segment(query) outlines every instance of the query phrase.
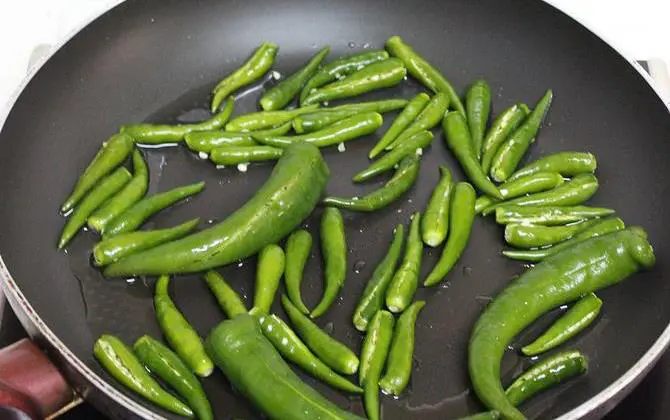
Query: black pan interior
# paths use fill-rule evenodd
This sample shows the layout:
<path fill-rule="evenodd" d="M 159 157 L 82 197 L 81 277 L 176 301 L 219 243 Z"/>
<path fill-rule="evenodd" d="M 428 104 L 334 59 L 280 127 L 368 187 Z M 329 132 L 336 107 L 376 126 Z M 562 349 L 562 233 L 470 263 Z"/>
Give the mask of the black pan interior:
<path fill-rule="evenodd" d="M 670 171 L 666 161 L 670 148 L 670 121 L 665 107 L 644 80 L 623 58 L 585 29 L 543 2 L 510 0 L 460 1 L 417 0 L 413 1 L 295 0 L 200 1 L 130 0 L 106 14 L 75 36 L 38 72 L 17 101 L 0 136 L 0 251 L 16 282 L 44 321 L 78 357 L 97 373 L 108 379 L 91 356 L 92 341 L 102 332 L 117 334 L 129 342 L 146 333 L 159 336 L 152 308 L 150 285 L 154 279 L 107 280 L 89 266 L 89 251 L 96 238 L 89 232 L 80 234 L 65 253 L 56 251 L 55 242 L 64 221 L 57 209 L 78 176 L 102 142 L 124 123 L 137 121 L 170 122 L 204 116 L 210 88 L 220 77 L 237 67 L 261 41 L 270 40 L 281 46 L 276 69 L 283 73 L 292 72 L 322 45 L 332 45 L 332 58 L 382 46 L 387 37 L 398 33 L 443 70 L 461 93 L 475 78 L 486 78 L 493 88 L 494 114 L 519 100 L 531 104 L 550 86 L 556 93 L 555 103 L 528 159 L 563 150 L 587 150 L 598 155 L 601 188 L 592 203 L 616 208 L 627 223 L 647 227 L 659 258 L 657 267 L 601 294 L 606 305 L 598 323 L 566 346 L 583 350 L 591 359 L 589 375 L 544 394 L 523 407 L 534 418 L 553 418 L 588 400 L 620 376 L 640 358 L 670 321 L 668 274 L 670 232 L 665 225 L 670 216 Z M 384 418 L 453 419 L 481 409 L 468 386 L 465 351 L 469 332 L 480 311 L 524 266 L 501 257 L 502 231 L 492 220 L 478 219 L 468 249 L 443 286 L 418 292 L 428 303 L 418 322 L 414 374 L 409 391 L 399 400 L 382 397 Z M 438 136 L 424 159 L 419 180 L 406 198 L 373 215 L 346 213 L 351 269 L 341 299 L 318 323 L 358 351 L 362 337 L 351 328 L 350 318 L 356 299 L 386 247 L 395 223 L 407 223 L 411 212 L 422 210 L 438 176 L 436 163 L 446 163 L 460 180 L 462 173 Z M 204 226 L 224 218 L 253 194 L 270 173 L 270 165 L 253 165 L 244 175 L 233 168 L 219 170 L 180 147 L 148 151 L 152 192 L 199 180 L 208 181 L 205 192 L 186 204 L 169 210 L 152 219 L 148 227 L 169 226 L 197 215 Z M 333 149 L 324 151 L 333 174 L 328 193 L 359 195 L 384 183 L 383 179 L 355 188 L 349 178 L 367 164 L 366 153 L 379 136 L 348 143 L 345 154 Z M 204 336 L 223 316 L 198 276 L 182 276 L 173 281 L 172 293 L 180 308 Z M 256 418 L 254 411 L 234 394 L 218 372 L 204 382 L 219 418 Z M 248 298 L 252 295 L 255 258 L 220 271 Z M 304 287 L 309 305 L 317 302 L 322 284 L 319 251 L 315 246 Z M 335 402 L 362 415 L 361 402 L 305 378 Z M 420 87 L 411 80 L 400 86 L 365 98 L 411 97 Z M 503 368 L 506 380 L 529 364 L 510 351 Z M 254 110 L 257 92 L 240 99 L 236 113 Z M 305 222 L 317 237 L 320 209 Z M 424 259 L 424 274 L 437 258 L 433 250 Z"/>

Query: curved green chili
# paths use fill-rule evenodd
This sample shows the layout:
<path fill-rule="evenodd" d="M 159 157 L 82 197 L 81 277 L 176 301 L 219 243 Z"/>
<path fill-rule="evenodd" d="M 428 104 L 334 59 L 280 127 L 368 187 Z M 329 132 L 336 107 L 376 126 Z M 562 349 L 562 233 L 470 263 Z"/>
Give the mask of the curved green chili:
<path fill-rule="evenodd" d="M 405 107 L 409 101 L 403 99 L 388 99 L 383 100 L 348 104 L 316 110 L 310 113 L 300 115 L 295 118 L 292 123 L 295 132 L 300 134 L 319 130 L 334 123 L 355 115 L 366 112 L 376 112 L 381 114 L 399 109 Z"/>
<path fill-rule="evenodd" d="M 394 121 L 391 126 L 369 153 L 368 157 L 371 159 L 375 158 L 380 153 L 388 146 L 394 142 L 412 123 L 423 110 L 429 102 L 430 98 L 427 94 L 422 92 L 416 96 L 405 106 L 403 110 Z"/>
<path fill-rule="evenodd" d="M 490 174 L 493 179 L 498 182 L 506 181 L 514 172 L 536 136 L 545 118 L 551 104 L 553 97 L 553 92 L 548 90 L 525 120 L 498 149 L 491 165 Z"/>
<path fill-rule="evenodd" d="M 443 121 L 443 128 L 446 142 L 449 148 L 456 157 L 465 173 L 469 181 L 473 183 L 480 191 L 496 199 L 503 199 L 495 185 L 491 182 L 483 171 L 475 154 L 466 121 L 462 114 L 455 112 L 450 112 L 445 117 Z"/>
<path fill-rule="evenodd" d="M 292 136 L 268 136 L 252 133 L 253 138 L 259 143 L 279 148 L 284 148 L 292 144 L 300 142 L 313 144 L 318 147 L 326 147 L 358 138 L 375 132 L 383 123 L 383 118 L 379 113 L 373 112 L 368 112 L 355 115 L 335 123 L 320 130 L 304 134 Z"/>
<path fill-rule="evenodd" d="M 466 102 L 465 106 L 466 110 L 468 124 L 475 153 L 478 159 L 481 157 L 483 141 L 490 112 L 491 106 L 491 92 L 490 87 L 486 81 L 482 80 L 477 80 L 469 88 L 466 95 Z"/>
<path fill-rule="evenodd" d="M 397 147 L 418 132 L 431 129 L 438 125 L 444 117 L 447 111 L 449 103 L 449 98 L 444 93 L 440 92 L 433 96 L 420 113 L 402 133 L 389 145 L 384 149 L 389 150 Z"/>
<path fill-rule="evenodd" d="M 118 166 L 122 164 L 133 151 L 134 145 L 133 139 L 128 135 L 120 133 L 114 135 L 104 143 L 84 172 L 78 179 L 73 190 L 60 209 L 63 213 L 67 212 L 73 208 L 101 179 L 107 175 Z"/>
<path fill-rule="evenodd" d="M 256 283 L 254 297 L 254 307 L 262 313 L 268 313 L 272 305 L 284 271 L 285 265 L 285 255 L 283 250 L 279 245 L 272 244 L 264 247 L 260 252 L 258 256 L 258 263 L 256 275 Z"/>
<path fill-rule="evenodd" d="M 133 151 L 132 159 L 134 172 L 132 179 L 116 194 L 90 216 L 87 221 L 89 227 L 103 234 L 106 227 L 112 220 L 120 215 L 143 197 L 148 189 L 148 179 L 149 175 L 147 166 L 141 152 L 137 149 Z"/>
<path fill-rule="evenodd" d="M 218 272 L 211 270 L 205 273 L 203 277 L 209 288 L 214 295 L 220 307 L 226 315 L 227 317 L 231 319 L 240 314 L 249 312 L 248 311 L 244 302 L 240 296 L 225 280 Z"/>
<path fill-rule="evenodd" d="M 157 280 L 155 288 L 154 304 L 158 322 L 164 335 L 172 348 L 191 369 L 198 375 L 202 377 L 207 377 L 212 373 L 214 366 L 212 361 L 205 351 L 201 338 L 195 330 L 181 313 L 169 296 L 168 287 L 170 279 L 169 275 L 161 275 Z"/>
<path fill-rule="evenodd" d="M 561 174 L 554 172 L 539 172 L 528 176 L 507 181 L 497 187 L 504 199 L 510 199 L 525 195 L 552 189 L 564 183 L 565 181 Z M 488 197 L 482 196 L 477 199 L 475 207 L 476 213 L 479 213 L 497 201 Z"/>
<path fill-rule="evenodd" d="M 614 214 L 615 210 L 607 208 L 592 207 L 586 206 L 573 206 L 559 207 L 553 206 L 537 207 L 508 205 L 504 205 L 495 209 L 497 224 L 522 223 L 526 223 L 542 225 L 561 225 L 594 218 L 604 217 Z"/>
<path fill-rule="evenodd" d="M 529 114 L 530 110 L 526 104 L 516 104 L 501 113 L 494 121 L 491 126 L 483 141 L 482 148 L 482 154 L 481 165 L 484 173 L 488 173 L 491 167 L 492 161 L 500 147 L 519 126 Z"/>
<path fill-rule="evenodd" d="M 534 262 L 538 262 L 548 257 L 570 248 L 593 237 L 601 236 L 607 234 L 625 229 L 625 225 L 622 219 L 614 217 L 602 220 L 590 227 L 579 233 L 574 237 L 559 244 L 546 248 L 531 250 L 503 250 L 502 254 L 511 259 Z"/>
<path fill-rule="evenodd" d="M 415 331 L 415 326 L 416 320 L 420 311 L 425 305 L 425 301 L 416 301 L 409 306 L 399 317 L 394 329 L 393 337 L 390 349 L 386 363 L 386 371 L 383 377 L 379 382 L 381 389 L 387 394 L 399 396 L 406 387 L 409 381 L 412 369 L 414 351 Z"/>
<path fill-rule="evenodd" d="M 393 240 L 385 256 L 377 265 L 363 292 L 360 297 L 353 315 L 353 323 L 356 329 L 362 332 L 366 331 L 370 322 L 374 316 L 383 307 L 386 290 L 393 277 L 403 247 L 404 237 L 404 228 L 402 224 L 398 224 L 395 229 Z"/>
<path fill-rule="evenodd" d="M 418 175 L 420 167 L 420 158 L 415 154 L 406 157 L 401 161 L 392 178 L 382 187 L 362 197 L 347 198 L 330 196 L 323 199 L 323 204 L 354 211 L 370 212 L 375 211 L 384 207 L 395 201 L 411 188 Z"/>
<path fill-rule="evenodd" d="M 353 178 L 353 182 L 361 182 L 366 181 L 376 176 L 391 170 L 406 156 L 415 153 L 419 150 L 428 147 L 434 138 L 433 134 L 429 131 L 424 130 L 416 133 L 409 137 L 391 151 L 380 158 L 371 164 L 365 169 L 356 174 Z"/>
<path fill-rule="evenodd" d="M 591 293 L 583 297 L 578 301 L 559 319 L 553 324 L 539 337 L 531 343 L 523 347 L 521 350 L 525 355 L 534 356 L 552 349 L 562 344 L 579 333 L 592 323 L 597 317 L 602 306 L 602 302 L 595 294 Z"/>
<path fill-rule="evenodd" d="M 290 301 L 286 295 L 283 295 L 281 300 L 284 308 L 295 329 L 306 345 L 325 363 L 335 371 L 348 375 L 353 375 L 358 370 L 359 362 L 358 358 L 347 346 L 330 336 L 297 309 Z"/>
<path fill-rule="evenodd" d="M 147 231 L 139 231 L 122 234 L 98 242 L 94 247 L 92 252 L 94 264 L 99 267 L 105 266 L 124 257 L 159 245 L 183 237 L 195 229 L 199 223 L 199 219 L 195 218 L 171 228 Z"/>
<path fill-rule="evenodd" d="M 450 233 L 448 237 L 441 256 L 437 263 L 424 282 L 424 286 L 432 286 L 442 281 L 459 259 L 467 245 L 474 221 L 474 207 L 476 196 L 475 192 L 472 186 L 465 182 L 459 182 L 454 187 L 450 203 L 449 228 Z"/>
<path fill-rule="evenodd" d="M 353 97 L 378 89 L 388 88 L 397 85 L 405 78 L 407 71 L 402 61 L 391 58 L 390 59 L 370 64 L 362 69 L 351 74 L 339 80 L 317 89 L 311 91 L 302 103 L 306 105 Z"/>
<path fill-rule="evenodd" d="M 195 413 L 199 420 L 213 420 L 212 408 L 201 384 L 177 354 L 161 343 L 148 335 L 144 335 L 133 344 L 133 351 L 143 365 L 167 384 L 186 400 Z"/>
<path fill-rule="evenodd" d="M 326 46 L 314 55 L 302 68 L 267 91 L 262 96 L 260 100 L 261 108 L 267 111 L 280 109 L 287 105 L 300 91 L 317 70 L 321 63 L 330 52 L 330 47 Z"/>
<path fill-rule="evenodd" d="M 450 103 L 453 108 L 465 117 L 465 110 L 459 96 L 453 87 L 446 79 L 442 73 L 417 53 L 411 46 L 406 43 L 398 36 L 393 36 L 386 41 L 386 48 L 392 56 L 397 57 L 403 61 L 410 75 L 417 79 L 425 86 L 434 92 L 443 92 L 447 94 Z"/>
<path fill-rule="evenodd" d="M 534 161 L 520 169 L 510 176 L 509 180 L 513 180 L 540 172 L 557 172 L 566 177 L 570 177 L 586 173 L 594 173 L 597 168 L 597 163 L 596 158 L 592 153 L 578 152 L 561 152 L 546 156 Z"/>
<path fill-rule="evenodd" d="M 310 318 L 315 318 L 324 314 L 335 300 L 344 284 L 346 278 L 347 266 L 347 248 L 343 218 L 339 209 L 332 207 L 328 207 L 324 209 L 321 220 L 320 232 L 321 238 L 321 247 L 324 263 L 324 280 L 325 284 L 322 298 L 310 314 Z"/>
<path fill-rule="evenodd" d="M 469 362 L 470 378 L 477 395 L 488 408 L 500 411 L 503 417 L 516 420 L 525 418 L 507 398 L 500 382 L 500 366 L 502 357 L 510 341 L 520 332 L 549 310 L 574 300 L 583 295 L 617 283 L 641 269 L 653 267 L 655 260 L 654 251 L 641 228 L 632 228 L 584 241 L 551 257 L 522 274 L 487 306 L 474 327 L 469 344 Z"/>
<path fill-rule="evenodd" d="M 393 334 L 393 330 L 395 321 L 393 315 L 389 312 L 380 309 L 374 317 L 371 323 L 363 343 L 361 353 L 361 364 L 359 374 L 359 380 L 364 389 L 364 404 L 367 415 L 370 420 L 379 420 L 379 381 L 388 353 Z"/>
<path fill-rule="evenodd" d="M 280 318 L 274 315 L 259 314 L 252 310 L 251 314 L 257 319 L 263 334 L 267 339 L 283 357 L 314 377 L 321 380 L 327 384 L 347 392 L 360 394 L 364 391 L 360 388 L 335 372 L 323 362 L 306 346 L 289 326 Z M 240 315 L 241 318 L 246 315 Z"/>
<path fill-rule="evenodd" d="M 241 115 L 229 121 L 225 127 L 225 131 L 230 132 L 250 132 L 269 129 L 290 122 L 296 117 L 303 114 L 312 112 L 318 108 L 317 104 L 288 110 L 266 111 L 260 111 Z"/>
<path fill-rule="evenodd" d="M 386 295 L 385 300 L 387 308 L 394 313 L 398 313 L 402 312 L 409 306 L 412 301 L 417 288 L 421 267 L 423 248 L 420 232 L 421 214 L 417 212 L 412 217 L 403 260 L 395 273 L 391 282 L 386 291 Z"/>
<path fill-rule="evenodd" d="M 259 162 L 271 160 L 278 160 L 284 150 L 269 146 L 250 146 L 244 147 L 230 146 L 226 146 L 211 150 L 209 157 L 212 162 L 218 165 L 235 165 L 253 162 Z"/>
<path fill-rule="evenodd" d="M 312 237 L 310 233 L 302 228 L 292 233 L 286 241 L 286 262 L 284 275 L 286 292 L 291 301 L 299 311 L 304 314 L 308 314 L 309 310 L 302 301 L 301 292 L 301 287 L 304 269 L 312 248 Z"/>
<path fill-rule="evenodd" d="M 120 131 L 131 136 L 136 143 L 149 145 L 153 145 L 177 143 L 183 141 L 186 135 L 193 132 L 217 130 L 222 129 L 232 114 L 234 107 L 234 101 L 227 101 L 226 105 L 219 113 L 208 120 L 198 123 L 188 124 L 166 125 L 149 124 L 145 123 L 137 124 L 130 124 L 122 126 Z"/>
<path fill-rule="evenodd" d="M 185 144 L 194 152 L 208 153 L 215 149 L 225 147 L 245 147 L 258 146 L 258 144 L 253 138 L 250 132 L 209 131 L 189 133 L 185 137 Z M 290 120 L 275 127 L 256 131 L 256 135 L 269 136 L 280 136 L 284 135 L 290 131 L 292 126 Z"/>
<path fill-rule="evenodd" d="M 87 218 L 98 208 L 127 184 L 132 177 L 130 173 L 126 168 L 120 167 L 109 175 L 102 179 L 75 209 L 65 224 L 58 242 L 58 249 L 62 249 L 76 234 L 86 223 Z"/>
<path fill-rule="evenodd" d="M 361 54 L 346 57 L 336 60 L 324 65 L 306 84 L 301 93 L 300 98 L 301 105 L 309 94 L 315 89 L 360 70 L 364 67 L 377 62 L 386 60 L 390 57 L 387 51 L 372 51 Z"/>
<path fill-rule="evenodd" d="M 424 243 L 429 246 L 435 247 L 441 244 L 447 237 L 449 222 L 449 216 L 450 198 L 453 185 L 452 177 L 451 173 L 447 167 L 439 165 L 440 175 L 440 180 L 434 189 L 424 212 L 421 225 L 421 235 Z"/>
<path fill-rule="evenodd" d="M 178 399 L 166 391 L 153 379 L 128 346 L 119 339 L 113 336 L 105 334 L 99 337 L 94 344 L 93 353 L 95 357 L 110 375 L 122 384 L 147 400 L 171 412 L 188 417 L 194 416 L 192 410 Z"/>
<path fill-rule="evenodd" d="M 253 82 L 263 76 L 272 66 L 279 48 L 275 43 L 263 42 L 248 60 L 239 68 L 227 76 L 216 85 L 212 92 L 213 96 L 211 104 L 211 112 L 216 112 L 224 99 L 240 88 Z"/>
<path fill-rule="evenodd" d="M 599 220 L 587 221 L 561 226 L 553 226 L 535 225 L 522 223 L 522 224 L 513 223 L 506 226 L 504 234 L 504 238 L 507 243 L 518 248 L 534 248 L 543 247 L 556 244 L 572 238 L 578 233 L 594 225 Z"/>
<path fill-rule="evenodd" d="M 123 213 L 108 223 L 103 233 L 103 237 L 107 239 L 122 233 L 132 232 L 139 228 L 148 218 L 162 210 L 178 202 L 194 195 L 202 191 L 206 185 L 203 181 L 185 186 L 176 188 L 169 191 L 145 197 L 133 205 Z"/>

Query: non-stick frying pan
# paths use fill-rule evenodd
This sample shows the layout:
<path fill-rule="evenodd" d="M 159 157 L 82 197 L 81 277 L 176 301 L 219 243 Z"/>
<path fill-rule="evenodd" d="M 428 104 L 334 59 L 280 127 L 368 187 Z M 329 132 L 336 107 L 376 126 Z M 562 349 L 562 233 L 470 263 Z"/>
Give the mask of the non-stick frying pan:
<path fill-rule="evenodd" d="M 540 1 L 498 0 L 477 1 L 233 0 L 225 1 L 128 0 L 102 16 L 63 45 L 27 83 L 8 115 L 0 136 L 0 278 L 13 306 L 30 332 L 48 349 L 74 387 L 101 410 L 117 418 L 170 416 L 127 392 L 102 371 L 91 355 L 93 341 L 102 333 L 113 333 L 130 342 L 145 332 L 159 337 L 151 301 L 152 278 L 107 280 L 89 264 L 89 252 L 96 238 L 89 232 L 81 233 L 65 252 L 57 252 L 55 242 L 64 221 L 57 209 L 100 144 L 124 123 L 144 121 L 169 123 L 204 118 L 211 85 L 242 63 L 258 43 L 268 39 L 281 45 L 276 71 L 291 73 L 322 45 L 331 44 L 334 57 L 383 46 L 384 39 L 398 33 L 439 67 L 461 92 L 475 78 L 486 78 L 493 88 L 494 114 L 519 101 L 532 103 L 550 86 L 556 94 L 555 103 L 528 159 L 561 150 L 589 150 L 598 156 L 601 187 L 592 203 L 615 208 L 628 224 L 640 224 L 648 230 L 659 260 L 656 268 L 601 293 L 605 310 L 596 325 L 566 346 L 586 352 L 591 361 L 588 375 L 544 393 L 523 407 L 533 418 L 601 417 L 646 374 L 668 343 L 670 236 L 667 222 L 670 218 L 670 120 L 666 107 L 638 71 L 607 44 L 558 11 Z M 468 385 L 465 348 L 472 325 L 483 308 L 524 266 L 501 257 L 502 231 L 489 219 L 478 218 L 467 250 L 443 286 L 418 292 L 428 303 L 418 322 L 414 373 L 409 391 L 401 399 L 382 398 L 384 418 L 449 419 L 482 409 Z M 411 213 L 422 209 L 438 176 L 437 162 L 446 163 L 459 179 L 464 177 L 439 136 L 424 159 L 420 178 L 408 196 L 374 215 L 346 213 L 350 270 L 341 300 L 318 322 L 357 351 L 362 337 L 351 327 L 350 318 L 357 296 L 386 247 L 395 223 L 407 223 Z M 147 151 L 151 172 L 151 192 L 205 179 L 208 188 L 199 196 L 150 220 L 149 226 L 166 226 L 199 215 L 204 226 L 222 219 L 248 199 L 270 174 L 271 165 L 254 165 L 244 174 L 232 168 L 218 170 L 181 147 Z M 224 317 L 199 276 L 178 276 L 171 291 L 178 305 L 203 336 Z M 366 154 L 377 135 L 347 144 L 346 152 L 324 151 L 333 174 L 327 192 L 356 195 L 382 184 L 384 180 L 354 187 L 349 178 L 367 164 Z M 204 382 L 218 418 L 257 418 L 255 410 L 233 392 L 223 376 L 218 372 Z M 252 292 L 255 258 L 221 270 L 246 297 Z M 309 264 L 304 292 L 309 305 L 317 302 L 322 284 L 319 252 L 316 248 Z M 304 378 L 336 403 L 362 414 L 361 402 Z M 510 350 L 503 365 L 503 378 L 508 380 L 530 364 Z M 411 79 L 401 86 L 366 97 L 409 97 L 421 88 Z M 257 92 L 239 98 L 237 113 L 254 110 Z M 305 224 L 316 234 L 320 212 L 319 208 Z M 435 250 L 424 261 L 426 272 L 437 257 Z M 526 334 L 526 339 L 537 333 L 541 325 Z"/>

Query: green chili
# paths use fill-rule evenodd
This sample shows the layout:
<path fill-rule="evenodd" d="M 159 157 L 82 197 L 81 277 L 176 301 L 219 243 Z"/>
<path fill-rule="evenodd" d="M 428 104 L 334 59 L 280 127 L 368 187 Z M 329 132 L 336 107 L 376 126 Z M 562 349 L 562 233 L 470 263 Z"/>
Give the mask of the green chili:
<path fill-rule="evenodd" d="M 330 52 L 330 47 L 326 46 L 316 53 L 305 66 L 264 93 L 259 101 L 262 108 L 267 111 L 280 109 L 287 105 L 300 92 L 303 87 L 318 69 L 319 66 Z"/>
<path fill-rule="evenodd" d="M 250 132 L 268 129 L 290 122 L 296 117 L 305 113 L 312 112 L 319 107 L 317 104 L 289 110 L 267 111 L 263 111 L 245 114 L 234 118 L 226 124 L 225 131 L 230 132 Z"/>
<path fill-rule="evenodd" d="M 491 106 L 491 92 L 490 87 L 486 81 L 482 80 L 477 80 L 469 88 L 466 95 L 466 105 L 465 103 L 468 125 L 469 127 L 474 149 L 478 159 L 481 157 L 483 141 L 490 112 Z"/>
<path fill-rule="evenodd" d="M 483 141 L 481 165 L 484 173 L 488 173 L 491 167 L 492 161 L 500 147 L 519 126 L 529 114 L 530 110 L 526 104 L 516 104 L 501 113 L 494 121 L 491 126 Z"/>
<path fill-rule="evenodd" d="M 565 181 L 561 174 L 554 172 L 539 172 L 528 176 L 507 181 L 497 187 L 504 199 L 509 199 L 534 193 L 552 189 L 564 183 Z M 479 213 L 497 201 L 488 197 L 482 196 L 477 199 L 475 206 L 475 212 Z"/>
<path fill-rule="evenodd" d="M 528 176 L 535 173 L 550 171 L 557 172 L 564 176 L 569 177 L 575 176 L 581 174 L 594 173 L 597 168 L 597 163 L 596 158 L 592 153 L 578 152 L 561 152 L 546 156 L 534 161 L 515 172 L 509 179 L 512 180 Z"/>
<path fill-rule="evenodd" d="M 226 147 L 245 147 L 258 146 L 258 144 L 249 132 L 208 131 L 190 133 L 185 136 L 185 144 L 194 152 L 208 153 L 215 149 Z M 275 127 L 256 131 L 256 135 L 269 136 L 281 136 L 287 134 L 291 129 L 291 120 Z"/>
<path fill-rule="evenodd" d="M 284 150 L 269 146 L 250 146 L 246 147 L 228 146 L 214 149 L 210 153 L 209 157 L 212 162 L 218 165 L 233 165 L 244 164 L 252 162 L 259 162 L 271 160 L 278 160 Z"/>
<path fill-rule="evenodd" d="M 459 259 L 464 250 L 467 245 L 474 221 L 474 206 L 476 195 L 474 190 L 471 185 L 465 182 L 460 182 L 455 185 L 450 204 L 449 229 L 450 233 L 448 237 L 441 256 L 437 263 L 424 282 L 424 286 L 432 286 L 442 281 Z"/>
<path fill-rule="evenodd" d="M 381 114 L 403 108 L 408 104 L 407 100 L 401 99 L 390 99 L 375 101 L 347 104 L 318 110 L 298 116 L 292 122 L 295 133 L 307 133 L 319 130 L 334 123 L 358 114 L 366 112 L 376 112 Z"/>
<path fill-rule="evenodd" d="M 205 351 L 201 338 L 195 330 L 181 313 L 169 296 L 168 287 L 170 279 L 169 275 L 160 275 L 156 283 L 154 301 L 157 319 L 163 333 L 172 348 L 191 369 L 198 375 L 202 377 L 207 377 L 212 373 L 214 366 L 212 361 Z"/>
<path fill-rule="evenodd" d="M 380 309 L 374 317 L 371 323 L 363 343 L 361 353 L 361 364 L 359 374 L 359 380 L 364 389 L 364 404 L 367 415 L 370 420 L 379 420 L 379 381 L 388 353 L 392 338 L 394 325 L 395 321 L 393 315 L 389 312 Z"/>
<path fill-rule="evenodd" d="M 368 156 L 371 160 L 380 154 L 383 150 L 397 139 L 412 123 L 423 110 L 429 102 L 430 98 L 427 94 L 422 92 L 416 96 L 407 104 L 403 110 L 394 121 L 391 126 L 370 152 Z"/>
<path fill-rule="evenodd" d="M 447 167 L 439 165 L 440 175 L 440 180 L 433 190 L 422 219 L 421 228 L 421 233 L 423 241 L 428 246 L 435 247 L 441 244 L 447 237 L 449 222 L 449 216 L 450 198 L 453 185 L 452 177 L 451 173 Z"/>
<path fill-rule="evenodd" d="M 561 225 L 594 218 L 604 217 L 614 214 L 615 210 L 607 208 L 592 207 L 586 206 L 573 206 L 559 207 L 553 206 L 537 207 L 508 205 L 504 205 L 495 209 L 496 221 L 498 224 L 521 223 L 527 223 L 539 225 Z"/>
<path fill-rule="evenodd" d="M 420 232 L 421 214 L 417 212 L 413 215 L 409 230 L 404 257 L 402 262 L 395 273 L 391 282 L 386 291 L 386 296 L 385 300 L 387 308 L 394 313 L 398 313 L 402 312 L 409 306 L 412 301 L 417 288 L 420 273 L 423 248 Z"/>
<path fill-rule="evenodd" d="M 211 270 L 204 273 L 204 279 L 210 289 L 214 295 L 219 305 L 227 317 L 231 319 L 240 314 L 249 312 L 248 311 L 244 302 L 237 292 L 233 289 L 218 272 Z"/>
<path fill-rule="evenodd" d="M 339 209 L 332 207 L 328 207 L 324 209 L 321 220 L 320 232 L 321 238 L 321 247 L 324 263 L 324 271 L 325 285 L 323 295 L 320 301 L 310 314 L 310 318 L 315 318 L 324 314 L 329 308 L 335 300 L 344 284 L 346 278 L 347 266 L 347 255 L 348 251 L 346 241 L 343 217 Z"/>
<path fill-rule="evenodd" d="M 514 223 L 506 225 L 504 236 L 506 242 L 511 245 L 518 248 L 534 248 L 543 247 L 556 244 L 572 238 L 578 233 L 594 225 L 598 220 L 587 221 L 561 226 L 549 226 L 526 224 L 524 223 L 520 224 Z"/>
<path fill-rule="evenodd" d="M 111 172 L 115 168 L 124 162 L 133 150 L 134 146 L 133 139 L 129 136 L 123 133 L 114 135 L 104 143 L 84 172 L 77 181 L 75 187 L 62 206 L 60 210 L 64 213 L 72 209 L 100 180 Z"/>
<path fill-rule="evenodd" d="M 411 123 L 390 145 L 386 146 L 385 150 L 391 150 L 406 141 L 413 135 L 424 130 L 429 130 L 438 125 L 444 117 L 447 111 L 449 103 L 449 98 L 442 92 L 435 94 L 421 112 Z"/>
<path fill-rule="evenodd" d="M 256 282 L 254 298 L 254 308 L 263 313 L 269 313 L 285 267 L 285 255 L 283 250 L 279 245 L 272 244 L 264 247 L 260 252 L 258 258 L 258 265 L 256 275 Z"/>
<path fill-rule="evenodd" d="M 266 42 L 261 44 L 251 57 L 239 68 L 219 82 L 212 91 L 213 97 L 211 104 L 211 112 L 216 112 L 224 99 L 240 88 L 253 82 L 262 77 L 272 66 L 279 48 L 276 44 Z"/>
<path fill-rule="evenodd" d="M 304 269 L 312 248 L 312 237 L 310 233 L 302 228 L 293 232 L 286 241 L 286 262 L 284 275 L 286 292 L 291 301 L 299 311 L 304 314 L 308 314 L 309 310 L 302 301 L 301 292 L 301 285 L 303 278 Z"/>

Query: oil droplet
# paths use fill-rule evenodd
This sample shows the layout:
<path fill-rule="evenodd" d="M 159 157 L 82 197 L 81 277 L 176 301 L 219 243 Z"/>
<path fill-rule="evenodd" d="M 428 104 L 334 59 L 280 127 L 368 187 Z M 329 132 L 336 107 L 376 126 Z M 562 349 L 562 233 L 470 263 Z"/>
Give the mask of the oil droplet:
<path fill-rule="evenodd" d="M 155 18 L 151 17 L 153 18 L 150 18 L 150 23 L 154 23 L 155 22 Z"/>
<path fill-rule="evenodd" d="M 472 273 L 472 268 L 468 266 L 464 266 L 462 271 L 464 276 L 470 276 Z"/>
<path fill-rule="evenodd" d="M 351 40 L 348 44 L 349 49 L 350 48 L 354 48 L 356 47 L 356 43 L 352 41 Z"/>
<path fill-rule="evenodd" d="M 398 209 L 397 212 L 398 213 L 402 213 L 402 209 Z"/>
<path fill-rule="evenodd" d="M 135 283 L 137 279 L 135 278 L 127 278 L 126 281 L 127 284 L 133 284 Z"/>
<path fill-rule="evenodd" d="M 354 273 L 358 274 L 362 271 L 366 264 L 365 261 L 364 261 L 361 260 L 354 263 L 353 268 Z"/>

